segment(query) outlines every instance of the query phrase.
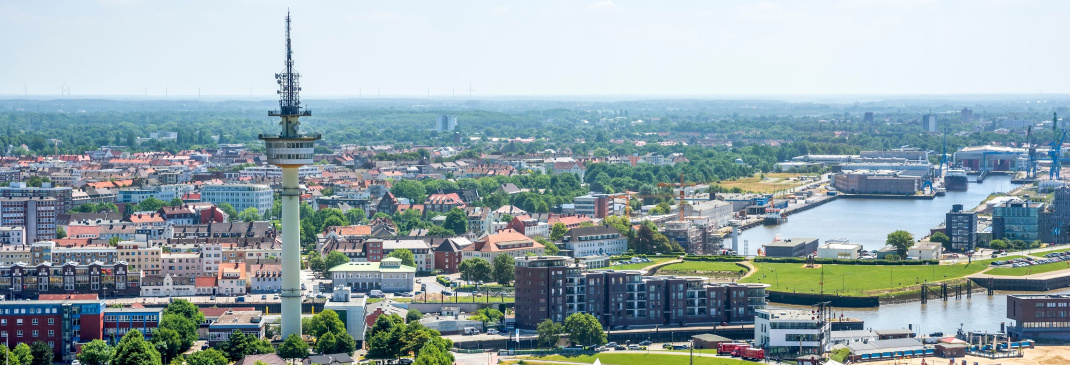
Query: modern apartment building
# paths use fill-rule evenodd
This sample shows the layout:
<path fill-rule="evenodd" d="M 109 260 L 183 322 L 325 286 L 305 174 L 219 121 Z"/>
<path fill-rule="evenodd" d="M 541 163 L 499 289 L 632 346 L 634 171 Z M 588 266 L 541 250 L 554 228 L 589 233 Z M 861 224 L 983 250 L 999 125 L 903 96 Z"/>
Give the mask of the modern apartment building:
<path fill-rule="evenodd" d="M 8 300 L 0 301 L 0 339 L 13 348 L 20 343 L 29 345 L 37 341 L 43 341 L 53 349 L 55 358 L 64 362 L 70 362 L 78 351 L 75 344 L 88 342 L 94 339 L 102 339 L 103 315 L 105 308 L 105 301 L 101 299 L 84 300 L 80 299 L 67 299 L 63 300 Z"/>
<path fill-rule="evenodd" d="M 7 187 L 0 187 L 0 198 L 55 198 L 57 209 L 61 212 L 66 212 L 73 208 L 72 191 L 72 187 L 52 187 L 52 183 L 42 183 L 41 187 L 29 187 L 23 182 L 13 182 Z"/>
<path fill-rule="evenodd" d="M 1062 294 L 1016 294 L 1007 296 L 1007 318 L 1014 322 L 1007 326 L 1007 333 L 1016 340 L 1029 339 L 1046 342 L 1065 342 L 1070 340 L 1070 295 Z"/>
<path fill-rule="evenodd" d="M 830 322 L 824 320 L 810 310 L 763 309 L 758 310 L 754 320 L 755 336 L 754 342 L 758 347 L 765 348 L 771 354 L 778 354 L 791 355 L 786 357 L 799 356 L 809 354 L 820 354 L 824 352 L 831 326 Z"/>
<path fill-rule="evenodd" d="M 0 226 L 0 246 L 13 245 L 23 245 L 26 243 L 25 238 L 25 234 L 26 230 L 24 226 L 10 227 Z"/>
<path fill-rule="evenodd" d="M 7 227 L 25 227 L 25 242 L 30 243 L 39 241 L 54 240 L 56 236 L 56 221 L 57 209 L 60 209 L 59 201 L 54 198 L 46 197 L 24 197 L 10 198 L 0 197 L 0 226 Z"/>
<path fill-rule="evenodd" d="M 672 326 L 692 324 L 737 323 L 753 323 L 756 310 L 765 308 L 767 284 L 718 283 L 709 285 L 704 278 L 664 276 L 644 276 L 638 271 L 586 271 L 585 265 L 575 263 L 573 258 L 562 256 L 540 257 L 527 257 L 516 261 L 516 275 L 515 279 L 517 302 L 527 304 L 516 308 L 516 326 L 523 329 L 533 329 L 543 320 L 563 321 L 571 314 L 581 312 L 592 314 L 605 326 L 613 328 L 635 325 L 667 325 Z"/>
<path fill-rule="evenodd" d="M 606 226 L 591 226 L 589 227 L 579 227 L 571 229 L 562 237 L 559 246 L 564 249 L 572 251 L 572 257 L 578 257 L 611 255 L 617 255 L 625 253 L 628 248 L 627 237 L 622 236 L 615 228 Z"/>
<path fill-rule="evenodd" d="M 236 211 L 240 212 L 249 207 L 256 208 L 262 214 L 271 210 L 273 202 L 273 191 L 268 185 L 254 184 L 229 184 L 227 185 L 207 185 L 201 188 L 201 201 L 206 202 L 211 202 L 217 205 L 227 203 L 234 207 Z"/>
<path fill-rule="evenodd" d="M 976 242 L 977 218 L 977 214 L 972 211 L 963 211 L 963 204 L 955 204 L 950 212 L 946 213 L 946 223 L 945 221 L 946 232 L 951 241 L 951 248 L 954 250 L 967 251 L 972 251 Z"/>
<path fill-rule="evenodd" d="M 1038 220 L 1039 212 L 1043 210 L 1044 204 L 1023 200 L 1018 198 L 1014 198 L 1000 205 L 993 207 L 993 220 L 992 227 L 993 239 L 1012 240 L 1022 240 L 1026 242 L 1031 242 L 1038 239 Z"/>
<path fill-rule="evenodd" d="M 602 218 L 613 214 L 613 198 L 606 194 L 589 194 L 574 198 L 575 213 L 594 218 Z"/>

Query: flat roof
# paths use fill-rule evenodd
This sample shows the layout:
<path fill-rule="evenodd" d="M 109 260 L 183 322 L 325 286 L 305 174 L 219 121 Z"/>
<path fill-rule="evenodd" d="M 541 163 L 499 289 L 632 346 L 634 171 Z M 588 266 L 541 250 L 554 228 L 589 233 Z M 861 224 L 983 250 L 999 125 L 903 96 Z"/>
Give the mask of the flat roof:
<path fill-rule="evenodd" d="M 398 267 L 381 267 L 380 262 L 351 262 L 334 267 L 328 271 L 332 272 L 385 272 L 404 273 L 409 272 L 416 273 L 416 268 L 411 266 L 401 265 Z"/>

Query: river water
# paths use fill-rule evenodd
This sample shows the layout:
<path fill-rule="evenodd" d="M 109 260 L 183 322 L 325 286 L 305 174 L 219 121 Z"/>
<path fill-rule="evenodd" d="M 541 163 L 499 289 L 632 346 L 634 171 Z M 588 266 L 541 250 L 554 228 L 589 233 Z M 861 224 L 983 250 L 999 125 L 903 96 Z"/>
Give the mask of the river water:
<path fill-rule="evenodd" d="M 930 230 L 945 220 L 945 214 L 956 204 L 963 204 L 965 209 L 972 209 L 992 193 L 1007 192 L 1014 188 L 1009 176 L 1003 175 L 988 176 L 982 184 L 970 183 L 967 191 L 947 192 L 945 196 L 927 200 L 899 199 L 841 199 L 789 216 L 787 223 L 777 226 L 759 226 L 742 232 L 739 239 L 740 249 L 743 248 L 744 241 L 748 241 L 748 254 L 752 255 L 764 244 L 772 243 L 778 234 L 783 238 L 817 238 L 821 241 L 844 238 L 855 244 L 860 244 L 867 250 L 875 250 L 884 246 L 888 234 L 896 230 L 905 230 L 913 234 L 916 239 L 926 236 Z"/>
<path fill-rule="evenodd" d="M 751 255 L 763 244 L 772 242 L 778 233 L 782 238 L 818 238 L 823 242 L 828 239 L 845 238 L 852 243 L 861 244 L 867 251 L 883 247 L 887 234 L 900 229 L 909 231 L 917 238 L 927 235 L 930 229 L 940 224 L 953 204 L 963 204 L 966 209 L 974 208 L 991 193 L 1006 192 L 1014 188 L 1009 176 L 995 175 L 988 177 L 983 184 L 971 183 L 966 192 L 949 192 L 944 196 L 930 200 L 840 199 L 801 213 L 790 216 L 788 222 L 780 226 L 758 227 L 743 232 L 740 237 L 740 245 L 748 239 Z M 953 335 L 960 326 L 966 330 L 999 331 L 1001 322 L 1007 322 L 1006 309 L 1007 292 L 998 292 L 992 296 L 977 292 L 969 299 L 930 300 L 927 304 L 916 302 L 882 305 L 878 308 L 835 308 L 835 315 L 863 319 L 867 329 L 892 329 L 913 327 L 923 333 L 942 332 L 946 335 Z M 771 308 L 794 308 L 788 305 L 771 304 Z M 1055 293 L 1070 293 L 1069 288 Z"/>

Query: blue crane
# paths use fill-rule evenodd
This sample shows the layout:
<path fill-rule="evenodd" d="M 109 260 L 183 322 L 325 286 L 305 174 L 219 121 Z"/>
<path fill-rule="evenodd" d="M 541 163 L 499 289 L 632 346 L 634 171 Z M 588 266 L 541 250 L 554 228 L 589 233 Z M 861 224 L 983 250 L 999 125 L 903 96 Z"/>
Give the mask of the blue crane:
<path fill-rule="evenodd" d="M 1028 153 L 1028 164 L 1026 168 L 1026 177 L 1031 180 L 1036 178 L 1037 156 L 1037 152 L 1035 143 L 1032 136 L 1032 126 L 1029 126 L 1027 132 L 1027 139 L 1029 144 Z"/>
<path fill-rule="evenodd" d="M 1062 152 L 1061 151 L 1061 147 L 1067 136 L 1067 132 L 1064 130 L 1058 138 L 1058 140 L 1053 140 L 1048 153 L 1051 160 L 1051 169 L 1049 173 L 1049 180 L 1056 181 L 1060 179 L 1061 161 Z"/>

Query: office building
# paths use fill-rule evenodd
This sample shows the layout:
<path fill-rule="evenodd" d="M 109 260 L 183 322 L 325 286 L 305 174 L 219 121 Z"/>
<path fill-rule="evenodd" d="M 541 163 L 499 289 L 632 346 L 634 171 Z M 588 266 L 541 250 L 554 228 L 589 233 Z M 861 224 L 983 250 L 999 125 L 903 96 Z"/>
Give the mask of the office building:
<path fill-rule="evenodd" d="M 69 363 L 77 352 L 76 344 L 88 342 L 94 339 L 102 339 L 103 315 L 105 308 L 105 301 L 101 299 L 66 299 L 62 300 L 0 300 L 0 339 L 12 348 L 21 343 L 29 345 L 37 341 L 45 341 L 54 351 L 55 360 Z"/>
<path fill-rule="evenodd" d="M 1007 327 L 1007 333 L 1016 340 L 1029 339 L 1046 342 L 1063 342 L 1070 341 L 1070 295 L 1062 294 L 1015 294 L 1007 296 L 1007 318 L 1012 321 Z"/>
<path fill-rule="evenodd" d="M 457 122 L 457 117 L 452 115 L 441 115 L 436 119 L 435 130 L 441 133 L 441 132 L 452 131 L 456 128 Z"/>
<path fill-rule="evenodd" d="M 0 226 L 7 227 L 25 227 L 24 241 L 28 243 L 40 241 L 52 240 L 56 239 L 56 218 L 59 201 L 54 198 L 28 197 L 8 198 L 0 197 L 0 211 L 2 215 L 0 219 Z"/>
<path fill-rule="evenodd" d="M 1039 212 L 1042 211 L 1044 204 L 1029 201 L 1018 198 L 1014 198 L 994 207 L 993 208 L 993 221 L 992 225 L 993 239 L 1012 240 L 1021 240 L 1027 242 L 1032 242 L 1038 239 L 1038 220 Z"/>
<path fill-rule="evenodd" d="M 113 338 L 120 339 L 131 330 L 137 330 L 141 332 L 146 339 L 151 339 L 153 330 L 157 329 L 160 320 L 162 319 L 164 308 L 104 308 L 103 333 L 104 338 Z"/>
<path fill-rule="evenodd" d="M 562 323 L 570 314 L 581 312 L 592 314 L 607 328 L 614 329 L 634 325 L 652 325 L 673 326 L 694 324 L 749 323 L 754 320 L 755 311 L 765 307 L 767 284 L 718 283 L 709 285 L 704 278 L 664 276 L 644 276 L 638 271 L 586 271 L 586 266 L 574 262 L 574 258 L 562 256 L 524 257 L 516 261 L 515 278 L 517 302 L 527 304 L 516 308 L 516 327 L 523 329 L 535 329 L 539 323 L 547 319 Z"/>
<path fill-rule="evenodd" d="M 823 353 L 829 339 L 828 335 L 831 329 L 831 324 L 812 310 L 764 309 L 757 311 L 754 321 L 755 336 L 754 340 L 757 347 L 766 348 L 769 356 L 784 355 L 797 356 Z"/>
<path fill-rule="evenodd" d="M 624 254 L 628 249 L 627 237 L 622 236 L 615 228 L 606 226 L 591 226 L 589 227 L 579 227 L 568 230 L 559 243 L 559 247 L 571 251 L 573 257 L 580 257 L 610 255 L 610 256 Z"/>
<path fill-rule="evenodd" d="M 351 262 L 337 266 L 329 270 L 333 287 L 348 287 L 354 291 L 365 292 L 372 290 L 380 290 L 384 292 L 409 292 L 413 290 L 416 268 L 411 266 L 402 265 L 400 259 L 390 257 L 378 262 Z"/>
<path fill-rule="evenodd" d="M 210 346 L 215 346 L 227 341 L 234 330 L 238 330 L 257 339 L 264 338 L 265 334 L 266 323 L 263 320 L 263 315 L 261 311 L 242 311 L 230 310 L 219 316 L 219 318 L 208 326 L 208 342 Z"/>
<path fill-rule="evenodd" d="M 1054 197 L 1051 203 L 1039 212 L 1038 234 L 1039 240 L 1046 243 L 1063 244 L 1070 243 L 1070 210 L 1070 188 L 1064 187 L 1060 187 L 1054 190 Z"/>
<path fill-rule="evenodd" d="M 613 201 L 612 197 L 606 194 L 590 194 L 574 198 L 575 213 L 581 215 L 593 218 L 605 218 L 606 216 L 613 215 L 613 209 L 612 207 Z"/>
<path fill-rule="evenodd" d="M 945 226 L 947 235 L 951 241 L 951 250 L 972 252 L 976 242 L 977 220 L 977 214 L 972 211 L 965 211 L 962 204 L 954 204 L 951 211 L 946 214 Z"/>
<path fill-rule="evenodd" d="M 504 254 L 511 256 L 517 259 L 531 255 L 539 256 L 543 254 L 545 250 L 545 246 L 522 234 L 512 229 L 508 228 L 486 236 L 467 246 L 462 249 L 462 255 L 463 259 L 479 257 L 491 261 L 499 255 Z"/>
<path fill-rule="evenodd" d="M 257 184 L 231 184 L 227 185 L 207 185 L 201 188 L 201 201 L 215 203 L 217 206 L 223 203 L 229 203 L 237 212 L 241 212 L 247 208 L 256 208 L 262 214 L 270 211 L 273 204 L 273 191 L 269 186 Z"/>
<path fill-rule="evenodd" d="M 816 238 L 791 238 L 775 241 L 770 244 L 764 245 L 765 256 L 770 257 L 804 257 L 813 254 L 817 251 L 819 240 Z"/>
<path fill-rule="evenodd" d="M 965 107 L 961 110 L 960 114 L 961 122 L 966 123 L 968 123 L 972 121 L 973 117 L 973 110 Z"/>
<path fill-rule="evenodd" d="M 23 182 L 13 182 L 7 187 L 0 187 L 0 198 L 55 198 L 57 209 L 64 213 L 73 208 L 72 187 L 52 187 L 52 183 L 42 183 L 41 187 L 29 187 Z"/>
<path fill-rule="evenodd" d="M 338 287 L 333 292 L 330 301 L 324 303 L 324 310 L 330 309 L 335 311 L 346 326 L 346 330 L 357 342 L 359 348 L 365 337 L 365 324 L 367 296 L 356 296 L 352 295 L 351 289 L 346 287 Z"/>

